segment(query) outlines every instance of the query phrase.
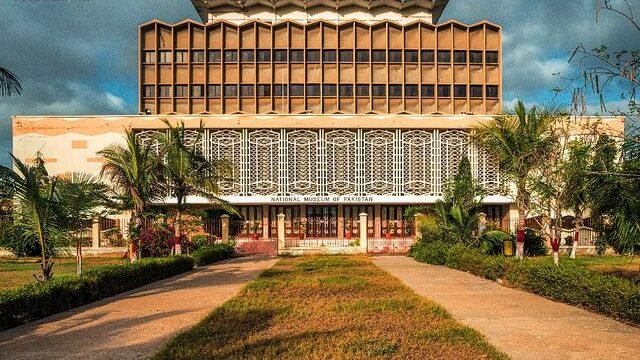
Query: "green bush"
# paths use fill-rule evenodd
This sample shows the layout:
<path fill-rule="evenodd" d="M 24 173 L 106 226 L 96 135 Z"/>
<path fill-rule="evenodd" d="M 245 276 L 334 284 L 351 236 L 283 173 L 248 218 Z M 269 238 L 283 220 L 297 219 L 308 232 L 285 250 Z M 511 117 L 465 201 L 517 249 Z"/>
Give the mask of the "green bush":
<path fill-rule="evenodd" d="M 488 231 L 483 234 L 480 239 L 481 241 L 481 248 L 482 252 L 488 255 L 497 255 L 502 254 L 503 251 L 504 241 L 513 239 L 511 238 L 513 237 L 509 234 L 499 230 L 491 230 L 493 231 Z"/>
<path fill-rule="evenodd" d="M 185 256 L 171 256 L 173 257 L 144 259 L 129 264 L 100 266 L 89 270 L 78 276 L 61 276 L 44 283 L 32 283 L 14 290 L 0 292 L 0 330 L 7 329 L 85 304 L 142 286 L 149 283 L 170 277 L 193 269 L 194 263 L 192 258 Z"/>
<path fill-rule="evenodd" d="M 544 243 L 542 236 L 538 235 L 533 229 L 527 228 L 525 230 L 525 239 L 524 252 L 525 256 L 542 256 L 547 255 L 547 249 Z"/>
<path fill-rule="evenodd" d="M 411 249 L 410 255 L 419 261 L 437 265 L 443 265 L 493 280 L 505 279 L 508 285 L 520 289 L 553 299 L 593 310 L 635 323 L 640 325 L 640 286 L 626 279 L 600 273 L 566 261 L 556 266 L 549 260 L 535 260 L 527 259 L 521 261 L 501 256 L 491 256 L 483 254 L 478 250 L 460 244 L 450 245 L 440 242 L 440 244 L 418 244 Z"/>
<path fill-rule="evenodd" d="M 193 257 L 197 266 L 203 266 L 209 264 L 232 257 L 235 253 L 235 249 L 232 243 L 220 243 L 222 244 L 217 244 L 206 246 L 199 250 L 192 253 L 192 257 Z"/>

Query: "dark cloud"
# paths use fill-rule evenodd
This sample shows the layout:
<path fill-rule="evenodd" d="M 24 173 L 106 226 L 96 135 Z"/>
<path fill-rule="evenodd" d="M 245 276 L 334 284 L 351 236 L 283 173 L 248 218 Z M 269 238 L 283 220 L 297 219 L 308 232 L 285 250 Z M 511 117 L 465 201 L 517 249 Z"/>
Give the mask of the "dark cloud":
<path fill-rule="evenodd" d="M 4 155 L 11 147 L 10 116 L 18 114 L 108 114 L 135 113 L 137 108 L 137 29 L 139 24 L 155 18 L 168 22 L 176 22 L 185 18 L 199 19 L 189 0 L 0 0 L 0 65 L 17 73 L 23 81 L 24 93 L 21 97 L 0 98 L 0 163 L 6 163 L 8 159 Z M 551 75 L 556 72 L 575 73 L 575 67 L 567 65 L 567 59 L 577 44 L 582 43 L 589 47 L 606 44 L 613 48 L 640 48 L 640 39 L 619 16 L 604 13 L 599 22 L 595 22 L 595 0 L 572 0 L 568 1 L 546 0 L 451 0 L 442 20 L 453 18 L 469 23 L 487 19 L 504 27 L 504 68 L 505 104 L 518 96 L 530 102 L 542 102 L 554 96 L 551 90 L 558 85 L 558 77 Z"/>

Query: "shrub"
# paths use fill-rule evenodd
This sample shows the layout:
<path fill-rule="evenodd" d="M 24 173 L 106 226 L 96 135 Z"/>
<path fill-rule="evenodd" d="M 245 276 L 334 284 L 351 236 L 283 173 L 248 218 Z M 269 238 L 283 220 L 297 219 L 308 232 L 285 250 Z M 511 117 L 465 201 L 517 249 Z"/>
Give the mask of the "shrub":
<path fill-rule="evenodd" d="M 527 228 L 525 231 L 525 241 L 524 252 L 525 256 L 543 256 L 547 254 L 547 249 L 544 243 L 542 236 L 538 235 L 533 229 Z"/>
<path fill-rule="evenodd" d="M 156 223 L 154 222 L 142 228 L 139 235 L 138 234 L 141 247 L 141 253 L 143 257 L 161 257 L 169 255 L 174 244 L 175 230 L 164 223 Z"/>
<path fill-rule="evenodd" d="M 199 250 L 192 253 L 192 257 L 193 257 L 197 266 L 203 266 L 209 264 L 232 257 L 235 253 L 234 247 L 232 243 L 222 243 L 206 246 Z"/>
<path fill-rule="evenodd" d="M 484 233 L 481 237 L 481 249 L 483 253 L 490 255 L 497 255 L 502 254 L 503 251 L 504 241 L 511 240 L 511 235 L 502 231 L 498 230 L 492 230 Z"/>
<path fill-rule="evenodd" d="M 215 240 L 215 237 L 205 234 L 201 234 L 199 235 L 195 235 L 191 237 L 189 242 L 188 245 L 190 252 L 194 252 L 199 250 L 205 247 L 206 246 L 212 245 Z"/>
<path fill-rule="evenodd" d="M 435 265 L 444 265 L 446 262 L 446 257 L 450 247 L 450 245 L 442 241 L 426 242 L 420 241 L 415 244 L 410 248 L 409 255 L 419 261 Z"/>
<path fill-rule="evenodd" d="M 0 293 L 0 330 L 7 329 L 85 304 L 126 291 L 136 288 L 149 283 L 173 276 L 193 269 L 194 263 L 192 258 L 185 256 L 174 256 L 165 258 L 144 259 L 128 264 L 103 266 L 91 269 L 78 276 L 60 276 L 46 282 L 28 284 L 20 288 Z"/>

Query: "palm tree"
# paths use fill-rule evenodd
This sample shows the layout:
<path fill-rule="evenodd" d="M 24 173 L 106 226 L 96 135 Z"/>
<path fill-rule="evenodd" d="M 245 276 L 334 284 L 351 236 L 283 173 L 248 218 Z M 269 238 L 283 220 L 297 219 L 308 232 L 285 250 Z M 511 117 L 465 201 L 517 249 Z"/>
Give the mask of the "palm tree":
<path fill-rule="evenodd" d="M 220 192 L 219 183 L 223 181 L 230 181 L 232 168 L 228 161 L 216 159 L 211 160 L 204 156 L 200 146 L 202 131 L 186 129 L 183 121 L 173 127 L 166 119 L 165 123 L 169 128 L 168 136 L 163 136 L 158 139 L 162 144 L 163 169 L 162 174 L 163 178 L 161 182 L 167 193 L 176 199 L 176 213 L 175 230 L 176 240 L 175 253 L 181 253 L 182 223 L 182 216 L 188 206 L 187 202 L 188 196 L 202 196 L 211 202 L 227 209 L 231 208 L 218 196 Z"/>
<path fill-rule="evenodd" d="M 111 185 L 123 209 L 131 210 L 130 235 L 133 241 L 137 238 L 136 255 L 140 258 L 140 242 L 139 235 L 149 204 L 161 198 L 161 194 L 157 185 L 159 180 L 160 158 L 153 150 L 149 144 L 144 144 L 138 141 L 133 131 L 127 131 L 125 137 L 125 144 L 114 145 L 98 152 L 104 161 L 100 174 L 101 178 L 105 178 Z"/>
<path fill-rule="evenodd" d="M 8 70 L 0 66 L 0 97 L 7 96 L 16 95 L 20 95 L 22 91 L 20 80 L 15 74 Z"/>
<path fill-rule="evenodd" d="M 495 117 L 493 121 L 479 125 L 475 127 L 475 139 L 485 150 L 497 160 L 506 180 L 513 182 L 516 188 L 515 200 L 518 210 L 518 257 L 522 258 L 524 254 L 524 222 L 530 207 L 531 191 L 529 184 L 534 171 L 543 165 L 547 155 L 552 148 L 555 141 L 551 130 L 554 125 L 555 113 L 544 109 L 539 109 L 534 106 L 528 111 L 522 101 L 518 101 L 513 111 Z"/>

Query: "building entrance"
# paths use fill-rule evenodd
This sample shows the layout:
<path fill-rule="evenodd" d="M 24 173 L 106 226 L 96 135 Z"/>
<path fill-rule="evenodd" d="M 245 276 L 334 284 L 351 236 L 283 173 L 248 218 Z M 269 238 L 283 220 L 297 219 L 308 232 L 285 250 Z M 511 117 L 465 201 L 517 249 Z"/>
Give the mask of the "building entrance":
<path fill-rule="evenodd" d="M 337 206 L 307 206 L 307 222 L 306 227 L 307 237 L 312 238 L 336 238 L 338 235 L 337 227 L 338 223 Z"/>

